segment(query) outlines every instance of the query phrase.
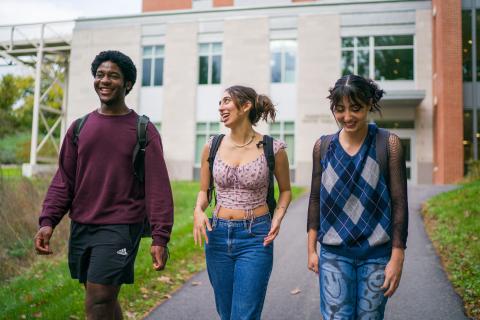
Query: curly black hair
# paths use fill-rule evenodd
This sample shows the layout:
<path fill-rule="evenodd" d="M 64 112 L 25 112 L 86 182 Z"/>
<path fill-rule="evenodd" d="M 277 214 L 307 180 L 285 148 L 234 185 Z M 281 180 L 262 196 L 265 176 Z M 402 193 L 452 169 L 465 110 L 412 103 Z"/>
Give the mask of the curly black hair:
<path fill-rule="evenodd" d="M 107 50 L 99 53 L 94 59 L 91 65 L 91 74 L 95 77 L 98 68 L 103 62 L 108 61 L 114 62 L 119 67 L 122 72 L 125 82 L 131 81 L 132 86 L 125 91 L 127 95 L 133 87 L 136 81 L 137 71 L 135 66 L 132 60 L 126 55 L 119 51 L 111 50 Z"/>

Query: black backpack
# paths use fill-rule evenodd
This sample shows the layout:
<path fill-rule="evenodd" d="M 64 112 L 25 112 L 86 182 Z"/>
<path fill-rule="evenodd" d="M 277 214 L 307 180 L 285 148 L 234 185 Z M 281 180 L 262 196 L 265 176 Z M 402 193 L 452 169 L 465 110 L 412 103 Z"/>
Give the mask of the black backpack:
<path fill-rule="evenodd" d="M 132 160 L 133 173 L 139 182 L 143 184 L 145 176 L 145 168 L 144 164 L 145 160 L 145 150 L 147 142 L 147 127 L 149 120 L 148 116 L 142 115 L 137 118 L 137 141 L 133 151 Z M 78 140 L 80 132 L 88 118 L 89 114 L 87 114 L 82 117 L 76 120 L 75 123 L 73 143 L 76 147 L 78 144 Z M 145 215 L 143 232 L 141 237 L 151 237 L 151 227 L 147 215 Z"/>
<path fill-rule="evenodd" d="M 390 133 L 389 131 L 379 127 L 376 136 L 376 150 L 377 160 L 379 164 L 380 171 L 385 178 L 387 184 L 387 188 L 389 188 L 389 176 L 388 163 L 389 151 L 388 144 Z M 332 140 L 335 134 L 327 135 L 321 140 L 320 149 L 320 157 L 322 161 L 325 155 Z"/>
<path fill-rule="evenodd" d="M 269 170 L 269 182 L 266 202 L 268 206 L 270 215 L 272 216 L 276 207 L 276 202 L 274 194 L 274 179 L 275 159 L 273 147 L 273 137 L 264 134 L 262 142 L 259 143 L 264 146 L 264 152 L 267 162 Z M 210 177 L 209 187 L 207 191 L 207 196 L 208 202 L 210 205 L 215 189 L 213 179 L 213 166 L 215 157 L 221 142 L 224 137 L 224 134 L 215 135 L 212 141 L 208 158 L 209 165 Z M 217 202 L 216 195 L 215 196 L 215 206 Z"/>

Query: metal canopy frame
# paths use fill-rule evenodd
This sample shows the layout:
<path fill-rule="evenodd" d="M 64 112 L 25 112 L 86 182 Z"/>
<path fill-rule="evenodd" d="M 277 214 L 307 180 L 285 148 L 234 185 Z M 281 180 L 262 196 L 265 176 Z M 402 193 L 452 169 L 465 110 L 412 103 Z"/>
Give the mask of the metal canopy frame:
<path fill-rule="evenodd" d="M 39 161 L 45 163 L 56 163 L 57 159 L 48 158 L 39 156 L 39 153 L 48 141 L 52 143 L 55 149 L 59 154 L 59 147 L 65 133 L 66 125 L 66 111 L 68 95 L 68 69 L 74 20 L 26 24 L 6 25 L 0 26 L 0 57 L 9 64 L 24 65 L 35 73 L 34 86 L 34 99 L 32 123 L 32 131 L 29 169 L 24 170 L 24 175 L 30 176 L 41 170 L 32 169 L 37 166 Z M 56 84 L 63 88 L 63 93 L 61 111 L 46 105 L 45 99 Z M 60 73 L 53 74 L 44 72 L 45 64 L 54 64 L 60 69 Z M 53 125 L 49 125 L 45 114 L 54 114 L 56 118 Z M 38 142 L 39 138 L 40 120 L 46 132 L 45 136 Z M 54 137 L 54 132 L 60 125 L 60 141 Z M 42 93 L 42 87 L 46 88 Z"/>

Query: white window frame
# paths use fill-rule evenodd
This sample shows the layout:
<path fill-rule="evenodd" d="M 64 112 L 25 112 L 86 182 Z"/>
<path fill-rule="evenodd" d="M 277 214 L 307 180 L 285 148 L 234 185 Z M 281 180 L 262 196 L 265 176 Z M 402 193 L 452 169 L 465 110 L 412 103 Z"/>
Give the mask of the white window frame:
<path fill-rule="evenodd" d="M 353 51 L 354 74 L 358 74 L 358 58 L 357 60 L 359 50 L 369 50 L 369 60 L 368 77 L 374 80 L 381 81 L 383 79 L 375 79 L 375 50 L 379 50 L 412 49 L 413 57 L 412 61 L 413 75 L 413 79 L 400 79 L 396 80 L 386 79 L 382 81 L 415 81 L 416 80 L 415 63 L 415 35 L 410 34 L 386 35 L 364 36 L 356 36 L 342 37 L 342 39 L 347 38 L 353 38 L 354 47 L 343 47 L 342 45 L 341 51 L 342 57 L 344 52 Z M 375 46 L 374 41 L 374 37 L 380 37 L 382 36 L 412 36 L 412 45 L 381 46 Z M 358 47 L 358 38 L 363 38 L 368 36 L 369 40 L 369 43 L 368 47 Z"/>
<path fill-rule="evenodd" d="M 141 85 L 143 87 L 162 87 L 164 82 L 163 80 L 161 85 L 154 85 L 155 69 L 155 60 L 158 58 L 163 58 L 163 63 L 165 66 L 165 50 L 164 45 L 148 45 L 142 47 L 142 73 L 143 71 L 143 63 L 144 59 L 150 59 L 151 61 L 150 72 L 150 80 L 149 85 L 143 85 L 143 76 L 142 74 Z M 145 55 L 145 48 L 150 48 L 148 47 L 152 48 L 152 53 L 149 55 Z M 162 75 L 162 79 L 164 80 L 163 77 L 163 73 Z"/>
<path fill-rule="evenodd" d="M 206 137 L 205 141 L 209 141 L 207 140 L 212 136 L 220 133 L 220 122 L 216 121 L 198 121 L 195 125 L 195 152 L 194 156 L 195 158 L 198 150 L 197 148 L 202 149 L 204 145 L 198 146 L 197 145 L 197 137 L 201 135 Z M 194 159 L 194 162 L 195 168 L 199 168 L 201 164 L 201 158 L 197 163 L 197 159 Z M 199 130 L 198 127 L 199 124 L 205 124 L 205 130 Z M 216 130 L 212 128 L 213 125 L 217 125 L 218 129 Z"/>
<path fill-rule="evenodd" d="M 296 39 L 275 39 L 270 41 L 270 54 L 271 60 L 274 53 L 280 52 L 281 59 L 280 68 L 280 78 L 281 78 L 279 82 L 273 82 L 273 79 L 270 80 L 271 83 L 295 83 L 297 78 L 297 74 L 298 58 L 297 51 L 298 45 Z M 294 76 L 293 81 L 286 81 L 286 56 L 287 52 L 293 54 L 295 58 L 295 63 Z M 279 48 L 274 48 L 275 43 L 288 42 L 286 41 L 294 43 L 294 47 L 284 46 L 279 46 Z M 270 68 L 270 78 L 272 74 L 272 70 Z M 272 69 L 272 64 L 271 67 Z"/>
<path fill-rule="evenodd" d="M 198 85 L 216 85 L 221 83 L 222 79 L 221 72 L 222 74 L 223 63 L 221 63 L 220 72 L 220 82 L 218 83 L 212 83 L 213 63 L 212 64 L 213 56 L 218 56 L 219 54 L 221 61 L 223 58 L 223 43 L 221 42 L 210 42 L 206 43 L 199 43 L 199 61 L 200 57 L 208 57 L 208 67 L 207 65 L 208 72 L 207 79 L 207 83 L 201 84 L 200 83 L 200 62 L 199 62 L 198 69 L 199 74 L 197 79 Z M 208 53 L 202 53 L 200 49 L 202 45 L 208 45 Z M 219 45 L 221 46 L 220 53 L 214 52 L 213 47 L 215 45 Z"/>
<path fill-rule="evenodd" d="M 269 130 L 269 134 L 272 136 L 277 136 L 279 140 L 285 141 L 285 136 L 288 135 L 292 135 L 293 137 L 293 144 L 295 145 L 290 145 L 286 146 L 290 149 L 293 156 L 293 161 L 290 157 L 289 160 L 289 165 L 291 169 L 295 168 L 295 157 L 294 152 L 296 140 L 295 127 L 295 121 L 293 120 L 286 120 L 282 121 L 277 121 L 274 123 L 270 123 Z M 293 128 L 290 130 L 285 128 L 286 124 L 286 123 L 293 124 Z M 272 126 L 274 124 L 279 124 L 279 129 L 273 129 Z"/>

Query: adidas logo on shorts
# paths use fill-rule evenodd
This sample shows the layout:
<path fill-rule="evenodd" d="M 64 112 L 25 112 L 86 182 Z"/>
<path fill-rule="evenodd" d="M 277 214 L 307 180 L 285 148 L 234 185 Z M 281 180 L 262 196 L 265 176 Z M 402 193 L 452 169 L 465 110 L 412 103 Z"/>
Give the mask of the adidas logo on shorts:
<path fill-rule="evenodd" d="M 121 249 L 116 252 L 117 254 L 126 256 L 127 255 L 127 251 L 126 248 L 123 248 Z"/>

